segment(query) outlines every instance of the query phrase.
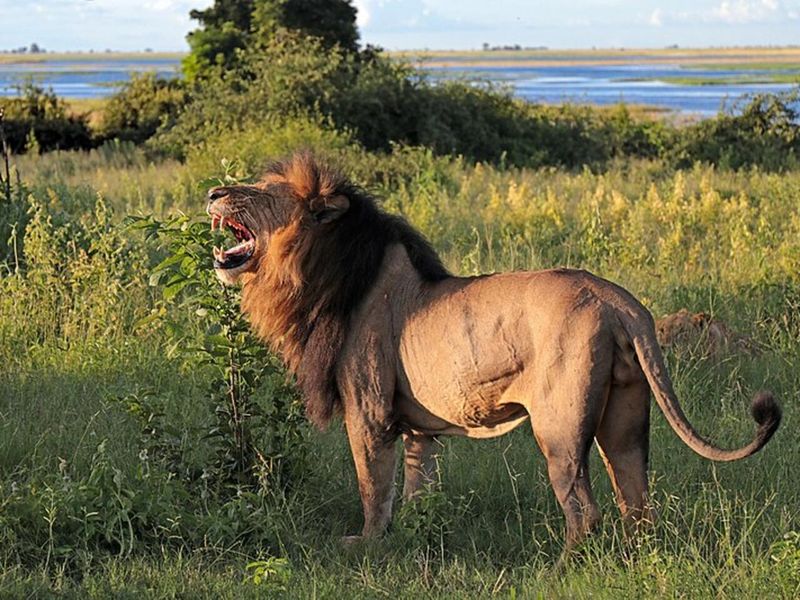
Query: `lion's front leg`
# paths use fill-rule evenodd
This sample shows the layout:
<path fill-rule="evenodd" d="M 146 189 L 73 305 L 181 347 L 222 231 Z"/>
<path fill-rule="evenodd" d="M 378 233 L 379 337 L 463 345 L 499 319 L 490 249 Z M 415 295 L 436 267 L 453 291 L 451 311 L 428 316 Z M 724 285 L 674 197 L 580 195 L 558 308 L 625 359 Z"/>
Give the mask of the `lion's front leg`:
<path fill-rule="evenodd" d="M 345 539 L 346 542 L 353 542 L 363 538 L 378 536 L 385 531 L 391 518 L 396 460 L 395 445 L 396 435 L 380 429 L 367 422 L 363 415 L 354 411 L 346 416 L 346 427 L 355 465 L 364 514 L 364 525 L 361 536 L 351 536 Z"/>

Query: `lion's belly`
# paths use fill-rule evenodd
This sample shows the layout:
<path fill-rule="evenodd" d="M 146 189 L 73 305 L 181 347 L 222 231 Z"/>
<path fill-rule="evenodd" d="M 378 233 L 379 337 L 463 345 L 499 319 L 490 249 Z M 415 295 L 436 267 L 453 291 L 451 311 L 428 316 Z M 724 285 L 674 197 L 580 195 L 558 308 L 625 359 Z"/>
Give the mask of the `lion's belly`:
<path fill-rule="evenodd" d="M 399 414 L 408 425 L 421 431 L 459 434 L 474 437 L 489 437 L 506 432 L 527 419 L 527 412 L 522 405 L 530 391 L 530 371 L 532 344 L 524 303 L 500 302 L 486 297 L 484 306 L 472 296 L 467 304 L 456 293 L 408 319 L 401 336 L 400 351 L 401 369 Z"/>

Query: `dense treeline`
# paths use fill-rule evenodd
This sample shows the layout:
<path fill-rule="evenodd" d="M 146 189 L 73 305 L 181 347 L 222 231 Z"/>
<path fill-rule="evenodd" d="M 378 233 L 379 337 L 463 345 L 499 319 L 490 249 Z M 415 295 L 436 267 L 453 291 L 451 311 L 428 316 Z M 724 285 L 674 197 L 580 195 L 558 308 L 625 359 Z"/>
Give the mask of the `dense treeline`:
<path fill-rule="evenodd" d="M 432 82 L 409 66 L 374 52 L 358 60 L 336 48 L 325 50 L 320 42 L 286 31 L 261 52 L 245 60 L 236 70 L 224 71 L 198 85 L 146 75 L 135 77 L 106 103 L 97 126 L 91 128 L 85 115 L 70 114 L 63 101 L 37 87 L 27 87 L 23 97 L 0 101 L 6 108 L 6 133 L 13 151 L 91 148 L 111 139 L 144 143 L 153 151 L 183 159 L 190 148 L 225 131 L 240 130 L 301 118 L 317 121 L 321 128 L 347 131 L 368 150 L 388 151 L 395 145 L 424 146 L 441 155 L 460 155 L 472 161 L 528 167 L 546 166 L 602 168 L 615 158 L 657 158 L 679 168 L 698 162 L 733 168 L 756 166 L 772 171 L 795 167 L 800 151 L 800 128 L 796 93 L 757 95 L 712 118 L 684 125 L 634 112 L 624 105 L 603 108 L 575 105 L 547 106 L 525 102 L 490 86 L 478 87 L 462 82 Z"/>

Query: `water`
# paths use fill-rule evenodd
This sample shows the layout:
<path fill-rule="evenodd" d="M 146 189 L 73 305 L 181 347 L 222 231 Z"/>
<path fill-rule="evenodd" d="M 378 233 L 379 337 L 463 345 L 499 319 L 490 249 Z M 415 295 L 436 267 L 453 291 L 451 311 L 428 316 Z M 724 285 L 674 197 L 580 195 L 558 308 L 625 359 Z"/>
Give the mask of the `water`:
<path fill-rule="evenodd" d="M 163 77 L 175 77 L 179 75 L 180 62 L 177 58 L 146 57 L 127 59 L 105 58 L 101 55 L 94 59 L 86 59 L 69 61 L 59 60 L 14 64 L 0 64 L 0 96 L 13 96 L 17 94 L 17 87 L 29 80 L 45 88 L 51 88 L 59 96 L 72 99 L 101 98 L 113 94 L 119 86 L 129 80 L 132 73 L 154 72 Z"/>
<path fill-rule="evenodd" d="M 746 68 L 718 70 L 684 68 L 678 65 L 652 63 L 645 57 L 626 57 L 635 63 L 564 65 L 559 63 L 558 57 L 553 57 L 547 66 L 516 66 L 507 58 L 480 58 L 487 63 L 497 61 L 498 65 L 482 66 L 459 65 L 465 58 L 456 56 L 446 59 L 450 66 L 424 67 L 433 79 L 454 78 L 481 79 L 509 85 L 517 96 L 535 102 L 554 103 L 569 102 L 605 105 L 623 102 L 656 106 L 683 114 L 706 116 L 713 115 L 725 104 L 729 105 L 746 95 L 761 92 L 778 92 L 792 90 L 793 84 L 759 83 L 696 85 L 664 81 L 670 78 L 726 79 L 745 76 L 767 76 L 771 74 L 800 74 L 798 68 L 773 71 Z M 111 94 L 134 73 L 153 71 L 164 77 L 178 77 L 180 62 L 176 57 L 138 57 L 126 59 L 98 55 L 70 61 L 58 60 L 16 64 L 0 64 L 0 96 L 14 96 L 18 85 L 29 79 L 65 98 L 101 98 Z M 604 57 L 598 56 L 583 62 L 599 61 Z"/>
<path fill-rule="evenodd" d="M 685 114 L 712 116 L 724 105 L 729 106 L 747 95 L 768 92 L 773 93 L 793 90 L 797 85 L 783 83 L 716 83 L 712 85 L 695 85 L 668 82 L 672 78 L 707 80 L 717 79 L 722 81 L 735 77 L 767 77 L 772 74 L 800 74 L 800 70 L 794 69 L 779 70 L 739 69 L 712 70 L 683 68 L 679 65 L 669 65 L 640 63 L 642 64 L 519 67 L 506 65 L 473 67 L 452 66 L 428 68 L 433 77 L 479 79 L 510 85 L 516 95 L 530 101 L 554 104 L 566 102 L 601 105 L 607 105 L 621 102 L 654 106 Z"/>

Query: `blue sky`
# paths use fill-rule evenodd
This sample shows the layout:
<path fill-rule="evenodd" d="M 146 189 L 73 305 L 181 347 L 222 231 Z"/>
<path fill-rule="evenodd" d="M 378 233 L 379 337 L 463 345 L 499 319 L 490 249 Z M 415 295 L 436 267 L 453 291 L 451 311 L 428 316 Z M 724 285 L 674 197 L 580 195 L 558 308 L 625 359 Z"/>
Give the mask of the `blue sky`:
<path fill-rule="evenodd" d="M 672 44 L 695 47 L 730 45 L 777 45 L 800 44 L 800 0 L 675 0 L 668 2 L 645 0 L 577 0 L 573 1 L 503 0 L 354 0 L 358 9 L 362 40 L 391 49 L 414 48 L 478 48 L 485 42 L 495 45 L 513 44 L 559 48 L 618 47 L 661 47 Z M 36 43 L 48 49 L 61 50 L 139 50 L 147 47 L 159 50 L 182 50 L 186 48 L 184 36 L 194 26 L 188 17 L 189 9 L 208 6 L 212 0 L 0 0 L 0 50 Z"/>

